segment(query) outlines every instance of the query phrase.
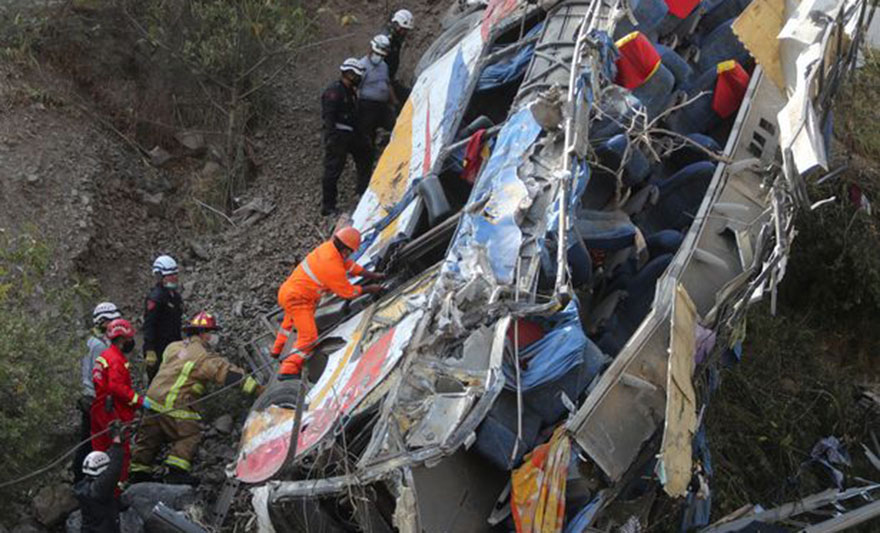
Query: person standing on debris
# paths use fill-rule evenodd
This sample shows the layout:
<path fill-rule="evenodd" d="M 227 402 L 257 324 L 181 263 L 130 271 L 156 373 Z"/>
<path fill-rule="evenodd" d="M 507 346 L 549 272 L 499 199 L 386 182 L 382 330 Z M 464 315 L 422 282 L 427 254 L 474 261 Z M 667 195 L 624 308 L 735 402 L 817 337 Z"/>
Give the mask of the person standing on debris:
<path fill-rule="evenodd" d="M 404 43 L 409 32 L 413 30 L 414 26 L 414 18 L 411 12 L 405 9 L 402 9 L 395 12 L 388 23 L 382 31 L 390 39 L 390 47 L 388 55 L 385 57 L 385 61 L 388 66 L 390 79 L 392 80 L 392 85 L 400 102 L 404 102 L 408 97 L 410 90 L 397 80 L 397 76 L 400 64 L 400 57 Z"/>
<path fill-rule="evenodd" d="M 370 42 L 371 52 L 360 60 L 365 67 L 365 73 L 360 85 L 358 111 L 358 128 L 366 138 L 370 152 L 370 168 L 375 158 L 375 140 L 377 128 L 381 127 L 389 131 L 393 130 L 394 120 L 394 114 L 393 107 L 397 107 L 398 103 L 391 82 L 388 66 L 384 60 L 388 55 L 391 47 L 391 41 L 385 34 L 378 34 Z"/>
<path fill-rule="evenodd" d="M 323 294 L 331 292 L 341 298 L 353 299 L 364 293 L 376 294 L 382 290 L 382 286 L 377 284 L 363 286 L 353 285 L 348 280 L 348 273 L 369 280 L 385 279 L 385 274 L 368 271 L 348 257 L 360 248 L 361 234 L 356 228 L 346 227 L 337 231 L 330 240 L 320 245 L 308 254 L 281 286 L 278 293 L 278 301 L 285 313 L 271 353 L 276 359 L 280 356 L 293 326 L 298 331 L 293 351 L 281 364 L 278 379 L 292 379 L 299 376 L 304 361 L 313 350 L 318 334 L 315 318 L 315 310 Z"/>
<path fill-rule="evenodd" d="M 116 421 L 110 428 L 110 446 L 108 452 L 100 451 L 91 451 L 80 464 L 82 475 L 74 486 L 74 493 L 79 503 L 82 522 L 81 533 L 116 533 L 120 531 L 119 516 L 119 505 L 116 490 L 124 465 L 124 455 L 123 444 L 127 439 L 123 436 L 124 431 Z"/>
<path fill-rule="evenodd" d="M 164 462 L 169 471 L 163 480 L 167 483 L 188 484 L 197 484 L 198 480 L 191 474 L 193 458 L 201 439 L 201 415 L 191 404 L 202 395 L 208 382 L 213 382 L 225 386 L 241 385 L 241 389 L 248 394 L 261 394 L 262 388 L 254 378 L 216 353 L 220 328 L 214 316 L 202 310 L 184 328 L 186 339 L 170 344 L 165 351 L 159 371 L 149 388 L 147 395 L 160 406 L 161 415 L 146 419 L 138 431 L 133 452 L 131 469 L 133 482 L 148 481 L 155 478 L 158 470 L 153 463 L 163 444 L 170 443 L 170 448 Z"/>
<path fill-rule="evenodd" d="M 129 370 L 129 362 L 126 355 L 132 352 L 135 346 L 135 330 L 127 320 L 118 317 L 107 324 L 106 335 L 111 345 L 96 358 L 92 374 L 95 396 L 90 409 L 91 423 L 92 449 L 96 451 L 107 451 L 113 442 L 107 431 L 111 423 L 116 420 L 126 423 L 131 422 L 135 416 L 136 409 L 141 408 L 152 409 L 152 403 L 148 398 L 134 391 Z M 123 447 L 124 455 L 122 472 L 120 478 L 123 482 L 127 479 L 130 456 L 130 443 L 126 442 Z"/>
<path fill-rule="evenodd" d="M 90 411 L 95 395 L 95 389 L 92 380 L 92 374 L 96 359 L 100 356 L 102 352 L 110 347 L 110 342 L 106 336 L 106 325 L 114 319 L 121 318 L 121 314 L 115 304 L 111 302 L 101 302 L 93 309 L 93 328 L 90 336 L 87 340 L 88 354 L 81 359 L 81 370 L 83 393 L 78 403 L 81 414 L 80 444 L 74 456 L 72 467 L 75 482 L 83 478 L 82 465 L 85 457 L 93 450 L 89 439 L 91 434 Z"/>
<path fill-rule="evenodd" d="M 177 262 L 169 255 L 161 255 L 153 262 L 152 271 L 157 282 L 150 291 L 146 298 L 144 316 L 143 347 L 148 378 L 150 382 L 159 370 L 159 359 L 168 345 L 173 342 L 181 340 L 181 327 L 183 312 L 183 300 L 178 290 L 179 284 L 179 270 Z"/>
<path fill-rule="evenodd" d="M 357 128 L 356 124 L 358 100 L 357 89 L 365 73 L 364 65 L 357 58 L 348 58 L 340 65 L 341 77 L 325 89 L 321 96 L 323 129 L 324 157 L 324 172 L 322 180 L 322 216 L 331 216 L 337 214 L 337 186 L 339 178 L 345 166 L 347 155 L 351 154 L 356 166 L 358 194 L 362 194 L 368 186 L 371 172 L 371 152 L 365 136 Z"/>

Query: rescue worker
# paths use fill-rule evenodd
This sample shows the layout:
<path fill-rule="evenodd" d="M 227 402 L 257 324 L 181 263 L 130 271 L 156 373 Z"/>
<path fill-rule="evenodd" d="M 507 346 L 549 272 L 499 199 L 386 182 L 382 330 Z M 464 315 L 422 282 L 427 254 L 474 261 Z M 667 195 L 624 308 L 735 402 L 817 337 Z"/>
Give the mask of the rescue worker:
<path fill-rule="evenodd" d="M 414 26 L 414 19 L 412 13 L 408 10 L 402 9 L 395 12 L 382 32 L 390 39 L 390 47 L 389 52 L 385 59 L 389 69 L 389 75 L 397 96 L 402 103 L 408 98 L 410 90 L 396 79 L 400 64 L 400 58 L 403 45 L 409 32 L 413 30 Z"/>
<path fill-rule="evenodd" d="M 177 262 L 169 255 L 160 255 L 153 263 L 152 270 L 156 283 L 147 296 L 145 301 L 143 343 L 144 356 L 148 378 L 151 383 L 159 368 L 159 357 L 170 343 L 181 340 L 181 328 L 183 313 L 183 300 L 178 290 L 179 284 L 179 270 Z"/>
<path fill-rule="evenodd" d="M 376 132 L 379 127 L 391 131 L 394 124 L 394 114 L 393 110 L 398 104 L 391 82 L 388 65 L 384 61 L 389 52 L 391 44 L 389 38 L 383 34 L 379 34 L 372 39 L 370 53 L 362 58 L 361 62 L 365 68 L 365 73 L 360 84 L 358 95 L 358 129 L 366 138 L 369 147 L 370 163 L 371 169 L 375 156 L 375 142 Z"/>
<path fill-rule="evenodd" d="M 356 120 L 358 100 L 357 89 L 365 73 L 364 65 L 357 58 L 348 58 L 340 65 L 341 77 L 325 89 L 321 96 L 324 150 L 324 172 L 322 180 L 322 207 L 321 214 L 325 216 L 337 214 L 337 183 L 345 166 L 347 155 L 351 154 L 356 166 L 357 179 L 356 190 L 361 195 L 366 189 L 371 175 L 371 152 L 365 136 L 357 128 Z"/>
<path fill-rule="evenodd" d="M 135 346 L 134 336 L 136 331 L 127 320 L 118 317 L 107 325 L 106 336 L 112 345 L 98 356 L 93 371 L 93 382 L 95 390 L 95 398 L 90 409 L 92 445 L 93 450 L 106 452 L 113 442 L 107 431 L 114 419 L 125 423 L 133 421 L 137 408 L 152 409 L 152 404 L 149 399 L 133 390 L 128 360 L 125 354 L 130 354 Z M 128 475 L 128 468 L 130 460 L 130 442 L 123 444 L 123 465 L 120 480 L 125 481 Z"/>
<path fill-rule="evenodd" d="M 120 531 L 119 516 L 119 503 L 116 490 L 123 468 L 124 453 L 122 444 L 124 440 L 121 428 L 117 422 L 110 427 L 111 445 L 108 451 L 91 451 L 80 464 L 83 476 L 74 484 L 74 493 L 79 503 L 82 518 L 81 533 L 115 533 Z"/>
<path fill-rule="evenodd" d="M 164 462 L 168 470 L 164 479 L 166 483 L 185 484 L 197 484 L 198 480 L 191 475 L 192 461 L 201 439 L 201 416 L 193 402 L 202 395 L 209 381 L 224 386 L 231 386 L 240 383 L 243 391 L 249 394 L 258 394 L 263 390 L 254 378 L 216 353 L 220 328 L 214 316 L 202 310 L 184 327 L 185 339 L 171 344 L 165 350 L 160 368 L 147 393 L 162 414 L 144 420 L 138 432 L 132 457 L 132 482 L 147 481 L 155 478 L 160 469 L 154 467 L 154 460 L 164 443 L 169 443 L 169 450 Z"/>
<path fill-rule="evenodd" d="M 101 302 L 93 309 L 93 328 L 90 336 L 87 340 L 88 353 L 81 359 L 81 378 L 83 393 L 78 404 L 81 415 L 80 443 L 74 456 L 73 463 L 74 482 L 79 481 L 83 476 L 82 465 L 85 458 L 92 450 L 89 438 L 91 434 L 90 411 L 95 394 L 94 385 L 92 381 L 92 374 L 95 362 L 102 352 L 111 346 L 106 336 L 106 326 L 110 321 L 122 317 L 115 304 L 111 302 Z"/>
<path fill-rule="evenodd" d="M 331 292 L 343 299 L 353 299 L 364 293 L 376 294 L 382 290 L 381 285 L 371 284 L 364 286 L 352 285 L 347 278 L 348 273 L 370 280 L 385 279 L 385 274 L 368 271 L 350 259 L 350 255 L 360 247 L 361 235 L 356 228 L 346 227 L 337 231 L 329 241 L 323 243 L 308 254 L 281 286 L 278 293 L 278 303 L 284 310 L 284 317 L 271 353 L 276 359 L 280 356 L 293 326 L 297 331 L 297 338 L 291 354 L 282 362 L 279 373 L 279 379 L 292 379 L 299 376 L 304 359 L 311 353 L 318 338 L 318 333 L 315 321 L 315 310 L 322 295 Z"/>

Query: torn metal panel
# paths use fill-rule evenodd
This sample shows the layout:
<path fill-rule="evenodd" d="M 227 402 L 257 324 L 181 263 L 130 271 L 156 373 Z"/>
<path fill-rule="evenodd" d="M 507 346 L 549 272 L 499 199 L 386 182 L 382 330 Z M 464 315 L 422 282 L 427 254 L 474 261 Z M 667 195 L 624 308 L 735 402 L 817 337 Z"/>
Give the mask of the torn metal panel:
<path fill-rule="evenodd" d="M 871 501 L 880 495 L 880 485 L 872 484 L 840 491 L 832 489 L 808 496 L 797 501 L 788 503 L 772 509 L 753 511 L 744 516 L 739 513 L 733 518 L 726 517 L 707 528 L 703 529 L 700 533 L 733 533 L 742 529 L 753 523 L 770 523 L 785 522 L 795 516 L 804 521 L 808 520 L 811 513 L 817 513 L 813 516 L 822 516 L 821 508 L 830 506 L 834 509 L 833 514 L 842 513 L 840 505 L 844 503 L 855 504 Z M 842 530 L 835 520 L 830 524 L 807 525 L 814 529 L 802 529 L 801 531 L 812 531 L 816 533 L 828 533 Z M 862 508 L 855 517 L 865 520 L 880 514 L 880 508 L 873 504 Z M 856 521 L 845 526 L 855 525 Z M 846 513 L 839 516 L 845 517 Z"/>
<path fill-rule="evenodd" d="M 257 518 L 257 531 L 260 533 L 275 533 L 275 529 L 272 523 L 268 508 L 270 491 L 268 486 L 264 485 L 250 489 L 252 496 L 251 503 Z"/>
<path fill-rule="evenodd" d="M 782 29 L 786 18 L 785 14 L 786 0 L 753 0 L 740 15 L 733 24 L 733 31 L 759 65 L 763 68 L 765 73 L 774 83 L 779 90 L 783 90 L 785 86 L 785 80 L 779 55 L 779 43 L 777 36 Z"/>
<path fill-rule="evenodd" d="M 696 396 L 692 381 L 696 348 L 695 334 L 697 325 L 695 306 L 683 286 L 679 284 L 673 304 L 671 316 L 671 332 L 666 391 L 667 395 L 665 425 L 657 467 L 658 477 L 667 494 L 674 497 L 685 497 L 692 475 L 692 442 L 696 432 L 697 412 Z"/>
<path fill-rule="evenodd" d="M 475 393 L 458 393 L 456 394 L 438 394 L 430 397 L 425 400 L 431 404 L 422 416 L 420 421 L 407 436 L 407 447 L 421 447 L 433 445 L 445 442 L 455 429 L 457 424 L 475 401 Z"/>
<path fill-rule="evenodd" d="M 523 158 L 542 130 L 528 109 L 523 109 L 508 119 L 498 136 L 491 157 L 484 167 L 471 195 L 471 199 L 465 208 L 460 227 L 449 252 L 446 268 L 454 268 L 467 280 L 478 274 L 471 265 L 473 260 L 468 261 L 468 248 L 476 248 L 486 255 L 492 271 L 482 273 L 491 275 L 497 283 L 508 284 L 514 281 L 514 270 L 522 239 L 519 221 L 522 212 L 528 209 L 532 201 L 525 185 L 518 176 L 518 168 L 523 162 Z"/>

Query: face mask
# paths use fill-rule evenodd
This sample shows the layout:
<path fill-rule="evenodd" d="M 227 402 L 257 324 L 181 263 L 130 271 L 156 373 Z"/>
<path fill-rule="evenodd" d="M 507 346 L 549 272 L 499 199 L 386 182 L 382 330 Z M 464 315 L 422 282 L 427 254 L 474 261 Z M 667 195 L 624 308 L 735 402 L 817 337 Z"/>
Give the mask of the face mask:
<path fill-rule="evenodd" d="M 130 339 L 125 341 L 121 348 L 122 352 L 127 354 L 133 351 L 135 347 L 135 341 L 132 339 Z"/>
<path fill-rule="evenodd" d="M 168 290 L 176 290 L 178 287 L 178 283 L 176 282 L 165 282 L 164 285 Z"/>
<path fill-rule="evenodd" d="M 207 342 L 210 347 L 214 348 L 219 344 L 220 338 L 218 334 L 210 334 L 207 339 Z"/>
<path fill-rule="evenodd" d="M 380 55 L 375 53 L 371 53 L 369 57 L 370 60 L 372 64 L 377 65 L 383 60 L 383 56 Z"/>

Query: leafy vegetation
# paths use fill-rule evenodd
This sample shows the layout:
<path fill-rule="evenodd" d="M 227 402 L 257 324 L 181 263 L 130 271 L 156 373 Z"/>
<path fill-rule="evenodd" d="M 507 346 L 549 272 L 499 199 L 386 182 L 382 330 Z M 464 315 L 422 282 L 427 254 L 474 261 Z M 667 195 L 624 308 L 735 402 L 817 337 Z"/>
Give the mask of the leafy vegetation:
<path fill-rule="evenodd" d="M 81 348 L 75 333 L 79 324 L 78 302 L 91 296 L 94 288 L 88 283 L 59 283 L 51 278 L 52 250 L 34 231 L 13 237 L 0 232 L 0 462 L 6 466 L 5 478 L 31 471 L 44 458 L 51 440 L 46 438 L 52 429 L 69 417 L 78 389 L 75 385 Z"/>
<path fill-rule="evenodd" d="M 816 441 L 834 435 L 848 446 L 854 465 L 844 470 L 850 480 L 857 476 L 876 480 L 880 476 L 862 454 L 860 443 L 871 443 L 869 429 L 878 427 L 877 415 L 856 405 L 860 385 L 880 382 L 880 366 L 876 355 L 880 349 L 880 332 L 875 325 L 880 298 L 880 216 L 875 208 L 868 209 L 871 200 L 880 198 L 880 178 L 875 165 L 880 156 L 880 137 L 876 129 L 877 116 L 872 104 L 880 76 L 880 56 L 868 53 L 866 64 L 856 72 L 851 86 L 843 86 L 836 104 L 836 136 L 846 147 L 837 146 L 838 164 L 848 164 L 848 170 L 833 180 L 809 188 L 813 199 L 836 197 L 836 201 L 800 215 L 788 273 L 780 288 L 778 316 L 771 316 L 766 302 L 751 310 L 742 362 L 721 372 L 722 383 L 709 408 L 707 423 L 715 470 L 713 484 L 713 517 L 717 519 L 748 502 L 773 506 L 832 486 L 826 472 L 805 464 Z"/>

